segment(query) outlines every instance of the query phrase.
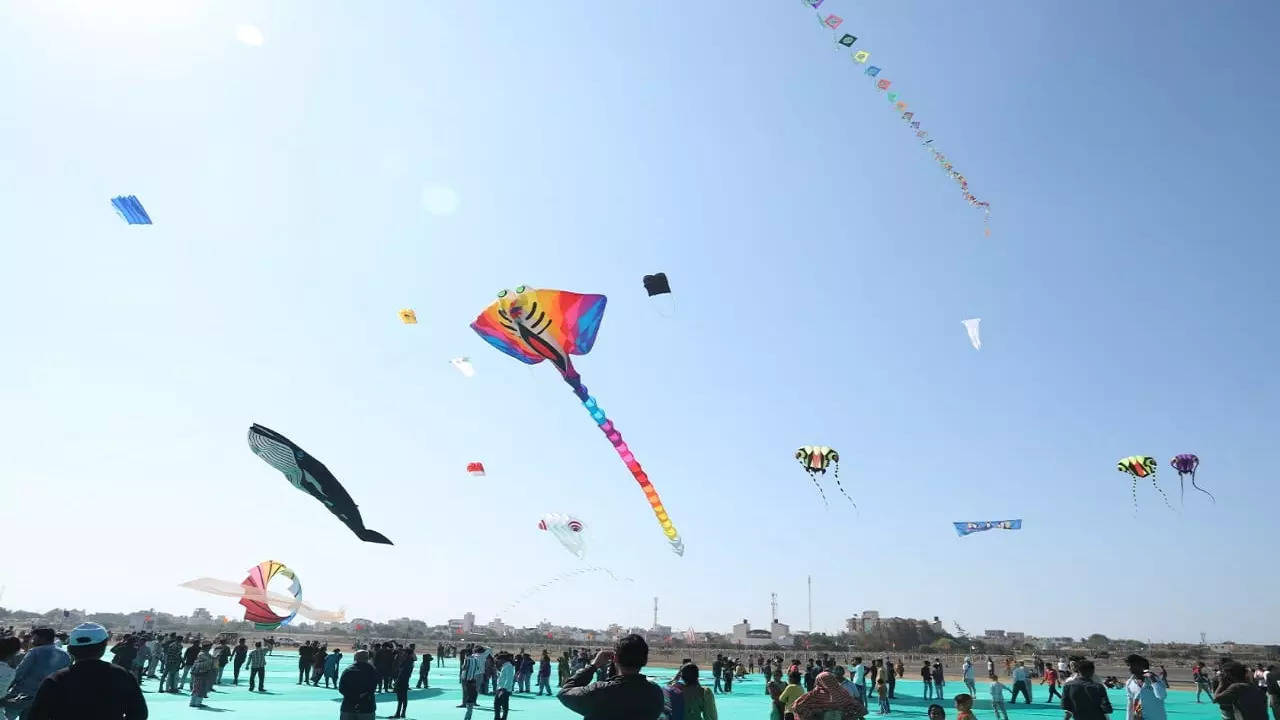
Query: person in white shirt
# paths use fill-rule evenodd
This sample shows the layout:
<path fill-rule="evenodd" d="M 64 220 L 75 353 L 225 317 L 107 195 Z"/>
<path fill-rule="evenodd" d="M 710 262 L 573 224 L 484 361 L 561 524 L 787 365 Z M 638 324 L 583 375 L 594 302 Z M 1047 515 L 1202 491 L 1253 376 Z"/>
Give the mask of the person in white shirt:
<path fill-rule="evenodd" d="M 853 679 L 852 682 L 857 689 L 854 697 L 865 703 L 866 695 L 866 685 L 865 677 L 867 668 L 861 657 L 854 657 Z"/>
<path fill-rule="evenodd" d="M 973 664 L 970 657 L 965 657 L 962 667 L 962 679 L 970 695 L 976 695 L 975 674 Z"/>
<path fill-rule="evenodd" d="M 1069 671 L 1069 666 L 1067 661 L 1065 657 L 1060 657 L 1057 666 L 1058 671 L 1061 675 L 1065 676 Z"/>
<path fill-rule="evenodd" d="M 1149 660 L 1139 655 L 1131 654 L 1126 659 L 1131 675 L 1125 686 L 1128 697 L 1126 720 L 1135 720 L 1140 710 L 1141 720 L 1166 720 L 1165 700 L 1167 695 L 1167 688 L 1160 676 L 1151 672 Z"/>

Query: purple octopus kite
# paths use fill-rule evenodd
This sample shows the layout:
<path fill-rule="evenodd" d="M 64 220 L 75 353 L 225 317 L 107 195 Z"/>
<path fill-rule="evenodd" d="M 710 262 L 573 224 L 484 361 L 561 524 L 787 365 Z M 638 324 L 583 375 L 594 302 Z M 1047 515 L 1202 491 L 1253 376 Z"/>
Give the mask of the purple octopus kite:
<path fill-rule="evenodd" d="M 1194 488 L 1208 495 L 1215 504 L 1216 500 L 1212 494 L 1197 485 L 1195 479 L 1195 473 L 1199 463 L 1198 455 L 1187 453 L 1176 455 L 1170 462 L 1171 466 L 1176 470 L 1179 476 L 1181 489 L 1181 494 L 1184 500 L 1185 492 L 1185 485 L 1184 478 L 1189 475 Z"/>

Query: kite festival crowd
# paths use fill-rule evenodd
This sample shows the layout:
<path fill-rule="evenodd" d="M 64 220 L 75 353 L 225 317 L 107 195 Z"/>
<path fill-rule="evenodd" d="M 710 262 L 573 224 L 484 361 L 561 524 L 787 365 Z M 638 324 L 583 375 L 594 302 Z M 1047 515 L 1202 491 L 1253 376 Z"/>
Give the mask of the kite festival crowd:
<path fill-rule="evenodd" d="M 263 693 L 267 662 L 297 663 L 297 684 L 334 689 L 341 697 L 339 720 L 373 720 L 379 692 L 395 692 L 395 718 L 407 718 L 409 687 L 428 688 L 432 662 L 456 657 L 463 720 L 470 720 L 477 706 L 497 720 L 507 720 L 512 698 L 524 694 L 555 695 L 566 709 L 590 720 L 718 720 L 716 696 L 732 693 L 734 682 L 759 674 L 765 679 L 758 718 L 773 720 L 857 720 L 871 713 L 892 714 L 897 680 L 908 672 L 901 659 L 820 656 L 805 659 L 758 655 L 735 659 L 718 655 L 711 667 L 710 688 L 698 666 L 686 658 L 677 671 L 645 676 L 650 649 L 641 635 L 623 636 L 612 649 L 565 651 L 560 654 L 499 651 L 479 645 L 437 646 L 435 655 L 400 642 L 355 643 L 349 663 L 341 649 L 310 640 L 295 655 L 274 655 L 274 637 L 261 639 L 132 633 L 115 638 L 100 624 L 86 622 L 63 634 L 43 626 L 20 632 L 0 628 L 0 710 L 7 720 L 144 720 L 149 713 L 141 687 L 154 679 L 154 692 L 189 694 L 192 708 L 201 708 L 211 693 L 236 692 L 244 673 L 249 693 Z M 1096 678 L 1094 662 L 1084 657 L 1062 658 L 1055 664 L 1005 661 L 1003 679 L 990 656 L 986 660 L 989 700 L 980 706 L 992 720 L 1009 720 L 1008 705 L 1032 703 L 1032 678 L 1037 677 L 1064 712 L 1064 720 L 1105 720 L 1115 712 L 1106 690 L 1123 688 L 1127 697 L 1126 720 L 1166 720 L 1167 673 L 1139 655 L 1126 657 L 1129 678 Z M 1280 720 L 1280 668 L 1246 665 L 1223 657 L 1213 669 L 1199 662 L 1192 668 L 1199 703 L 1202 695 L 1219 706 L 1222 720 L 1268 720 L 1268 709 Z M 945 670 L 940 660 L 925 661 L 919 671 L 930 720 L 945 720 L 949 711 L 959 720 L 975 720 L 977 665 L 966 657 L 959 676 L 965 690 L 947 698 Z"/>

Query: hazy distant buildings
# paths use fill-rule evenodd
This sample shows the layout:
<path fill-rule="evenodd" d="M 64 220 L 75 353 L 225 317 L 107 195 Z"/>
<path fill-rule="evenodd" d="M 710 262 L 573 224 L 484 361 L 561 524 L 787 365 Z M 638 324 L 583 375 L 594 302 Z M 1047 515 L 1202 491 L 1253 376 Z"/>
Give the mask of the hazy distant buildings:
<path fill-rule="evenodd" d="M 464 614 L 462 619 L 452 619 L 448 620 L 448 627 L 456 633 L 459 632 L 463 634 L 472 632 L 475 626 L 475 616 L 471 611 Z"/>
<path fill-rule="evenodd" d="M 743 619 L 742 622 L 734 625 L 731 636 L 734 643 L 750 647 L 766 646 L 774 644 L 781 645 L 790 645 L 793 641 L 789 626 L 778 622 L 774 619 L 769 630 L 760 629 L 752 630 L 748 619 Z"/>

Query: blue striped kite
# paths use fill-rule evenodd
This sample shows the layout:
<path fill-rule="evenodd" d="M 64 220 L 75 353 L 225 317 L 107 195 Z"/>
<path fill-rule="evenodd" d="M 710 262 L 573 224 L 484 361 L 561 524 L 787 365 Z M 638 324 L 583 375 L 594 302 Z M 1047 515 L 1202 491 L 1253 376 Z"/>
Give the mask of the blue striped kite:
<path fill-rule="evenodd" d="M 994 529 L 1011 530 L 1021 530 L 1022 519 L 1014 519 L 1012 520 L 988 521 L 966 522 L 954 522 L 953 525 L 958 535 L 962 537 L 976 532 L 980 532 Z"/>
<path fill-rule="evenodd" d="M 151 219 L 135 195 L 114 197 L 111 201 L 116 211 L 128 224 L 133 225 L 143 224 L 148 225 L 152 224 Z"/>

